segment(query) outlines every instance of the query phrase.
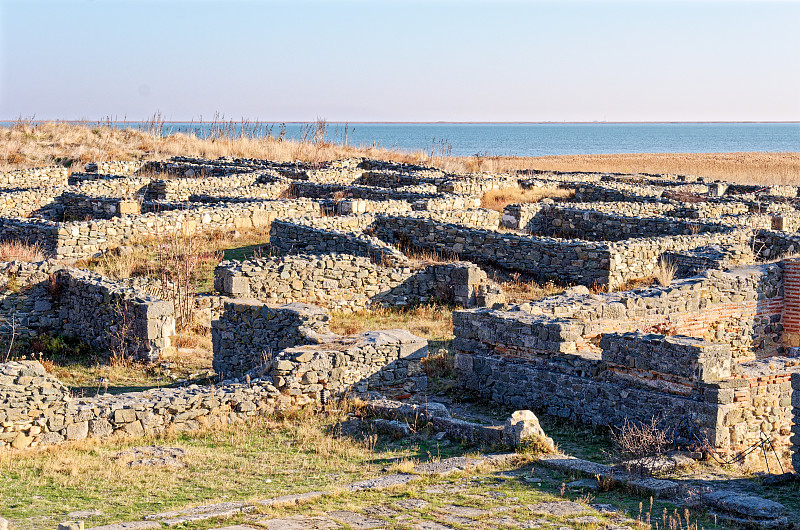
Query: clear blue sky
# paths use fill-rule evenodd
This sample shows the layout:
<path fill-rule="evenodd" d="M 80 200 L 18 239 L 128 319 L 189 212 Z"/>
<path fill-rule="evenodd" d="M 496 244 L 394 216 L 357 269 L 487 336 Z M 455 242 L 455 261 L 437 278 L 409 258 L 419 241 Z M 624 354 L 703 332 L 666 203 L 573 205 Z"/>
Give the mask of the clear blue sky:
<path fill-rule="evenodd" d="M 246 118 L 270 121 L 309 121 L 321 116 L 331 121 L 621 121 L 800 120 L 800 2 L 637 2 L 383 1 L 155 1 L 89 0 L 78 1 L 0 0 L 0 119 L 34 116 L 38 119 L 145 119 L 159 109 L 167 120 L 210 119 L 216 111 L 232 119 Z"/>

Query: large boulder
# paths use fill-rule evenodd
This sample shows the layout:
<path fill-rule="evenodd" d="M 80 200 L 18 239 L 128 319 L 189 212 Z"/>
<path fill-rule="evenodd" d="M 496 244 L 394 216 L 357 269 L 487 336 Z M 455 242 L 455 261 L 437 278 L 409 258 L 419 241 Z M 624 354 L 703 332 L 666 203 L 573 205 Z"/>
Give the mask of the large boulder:
<path fill-rule="evenodd" d="M 539 423 L 538 419 L 532 411 L 528 410 L 519 410 L 512 413 L 511 417 L 506 420 L 503 430 L 503 440 L 506 445 L 517 447 L 529 442 L 538 440 L 542 443 L 551 451 L 555 451 L 555 445 L 552 439 L 546 435 Z"/>

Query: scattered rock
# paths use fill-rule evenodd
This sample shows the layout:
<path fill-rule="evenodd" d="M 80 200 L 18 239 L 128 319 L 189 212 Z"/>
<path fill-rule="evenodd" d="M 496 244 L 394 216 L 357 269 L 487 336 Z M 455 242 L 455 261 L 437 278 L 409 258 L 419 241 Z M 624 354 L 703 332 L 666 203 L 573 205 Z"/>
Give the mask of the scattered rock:
<path fill-rule="evenodd" d="M 537 438 L 543 441 L 546 447 L 552 451 L 556 448 L 553 440 L 545 434 L 539 423 L 538 419 L 532 411 L 528 410 L 519 410 L 514 412 L 511 416 L 505 423 L 503 430 L 503 442 L 508 445 L 516 447 Z"/>

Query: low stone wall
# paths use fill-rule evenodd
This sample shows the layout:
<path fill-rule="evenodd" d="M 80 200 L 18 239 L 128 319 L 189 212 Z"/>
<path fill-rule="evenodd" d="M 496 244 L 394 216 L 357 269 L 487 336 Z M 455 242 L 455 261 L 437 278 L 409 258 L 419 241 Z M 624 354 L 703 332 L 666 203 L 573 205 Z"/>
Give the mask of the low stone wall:
<path fill-rule="evenodd" d="M 152 361 L 157 360 L 162 350 L 171 347 L 171 337 L 176 334 L 173 302 L 162 300 L 89 271 L 77 269 L 62 269 L 56 273 L 53 304 L 57 309 L 59 332 L 65 335 L 79 337 L 101 351 L 117 350 L 124 351 L 135 358 L 144 358 Z"/>
<path fill-rule="evenodd" d="M 213 367 L 219 376 L 225 378 L 241 377 L 251 369 L 267 363 L 277 352 L 293 346 L 316 343 L 331 335 L 328 325 L 329 319 L 328 313 L 319 307 L 296 303 L 279 306 L 269 306 L 256 300 L 241 299 L 226 302 L 222 314 L 219 319 L 212 322 L 212 337 L 214 354 Z"/>
<path fill-rule="evenodd" d="M 230 194 L 243 196 L 239 190 L 254 188 L 264 185 L 274 185 L 267 188 L 276 198 L 289 189 L 291 183 L 287 181 L 281 182 L 282 178 L 277 172 L 270 170 L 261 170 L 245 173 L 239 173 L 223 176 L 212 176 L 201 178 L 156 179 L 151 182 L 147 189 L 146 199 L 151 200 L 186 201 L 194 200 L 192 196 L 201 195 L 225 196 Z M 280 188 L 275 188 L 274 184 L 281 184 Z"/>
<path fill-rule="evenodd" d="M 512 270 L 533 274 L 545 279 L 551 278 L 566 283 L 579 283 L 587 285 L 607 285 L 609 281 L 609 266 L 611 255 L 605 244 L 585 241 L 524 236 L 439 222 L 430 218 L 406 217 L 376 217 L 374 233 L 384 241 L 400 243 L 446 255 L 457 256 L 471 261 L 496 265 Z"/>
<path fill-rule="evenodd" d="M 540 320 L 508 315 L 497 315 L 489 322 L 479 322 L 458 312 L 454 314 L 456 367 L 460 384 L 494 401 L 515 407 L 534 407 L 553 415 L 598 425 L 617 425 L 626 419 L 646 422 L 655 417 L 684 436 L 681 421 L 691 420 L 720 451 L 739 451 L 758 441 L 761 432 L 769 433 L 782 457 L 787 455 L 792 420 L 789 407 L 788 379 L 800 366 L 797 359 L 775 358 L 738 364 L 731 364 L 731 353 L 726 345 L 685 337 L 668 337 L 651 334 L 607 334 L 602 336 L 600 353 L 570 352 L 569 342 L 580 334 L 580 323 L 570 320 Z M 509 332 L 516 323 L 514 335 Z"/>
<path fill-rule="evenodd" d="M 37 188 L 40 187 L 55 187 L 67 185 L 68 172 L 68 168 L 57 166 L 52 167 L 45 167 L 15 170 L 8 172 L 0 173 L 0 188 L 11 189 Z"/>
<path fill-rule="evenodd" d="M 369 257 L 373 263 L 388 266 L 398 266 L 407 264 L 408 260 L 402 253 L 391 246 L 372 236 L 334 229 L 318 228 L 295 222 L 279 221 L 275 220 L 272 224 L 270 231 L 270 245 L 282 253 L 327 254 L 338 253 Z"/>
<path fill-rule="evenodd" d="M 45 220 L 0 218 L 0 240 L 37 241 L 49 256 L 70 261 L 99 256 L 104 252 L 133 241 L 155 237 L 185 229 L 191 232 L 198 231 L 229 230 L 257 227 L 269 227 L 275 218 L 294 218 L 306 216 L 320 215 L 319 204 L 308 200 L 278 200 L 216 206 L 196 205 L 190 209 L 186 209 L 113 218 L 108 220 L 78 221 L 61 223 Z"/>
<path fill-rule="evenodd" d="M 74 193 L 63 193 L 59 198 L 63 211 L 63 220 L 111 219 L 116 217 L 141 214 L 141 206 L 138 200 L 115 197 L 97 197 Z"/>
<path fill-rule="evenodd" d="M 39 187 L 41 188 L 19 190 L 13 189 L 0 189 L 0 217 L 9 217 L 16 218 L 35 217 L 47 219 L 53 219 L 57 218 L 61 210 L 54 201 L 63 193 L 66 187 Z"/>
<path fill-rule="evenodd" d="M 733 364 L 730 347 L 726 344 L 713 343 L 697 338 L 682 336 L 668 336 L 636 332 L 603 334 L 600 343 L 602 351 L 602 360 L 608 364 L 634 370 L 638 372 L 673 376 L 672 384 L 679 380 L 691 383 L 717 382 L 731 377 Z"/>
<path fill-rule="evenodd" d="M 575 200 L 585 202 L 617 202 L 622 201 L 645 202 L 665 202 L 669 199 L 662 197 L 665 191 L 663 187 L 606 182 L 597 184 L 589 183 L 582 183 L 576 186 Z"/>
<path fill-rule="evenodd" d="M 428 355 L 427 341 L 404 330 L 397 329 L 366 332 L 353 337 L 340 337 L 315 345 L 300 346 L 286 349 L 276 355 L 271 364 L 272 383 L 283 393 L 294 397 L 299 405 L 317 402 L 323 402 L 329 398 L 341 398 L 349 393 L 358 394 L 377 392 L 392 397 L 408 396 L 413 393 L 425 392 L 427 388 L 427 379 L 420 360 Z"/>
<path fill-rule="evenodd" d="M 543 205 L 539 212 L 529 219 L 523 227 L 528 234 L 562 238 L 576 238 L 595 241 L 620 241 L 633 238 L 646 238 L 698 234 L 713 232 L 731 232 L 731 227 L 714 223 L 702 222 L 691 222 L 680 219 L 657 217 L 628 216 L 592 210 L 567 208 L 554 205 Z"/>
<path fill-rule="evenodd" d="M 172 303 L 161 300 L 123 282 L 117 282 L 85 270 L 66 268 L 53 260 L 36 263 L 0 263 L 0 332 L 7 337 L 12 333 L 18 336 L 31 336 L 41 332 L 49 332 L 78 337 L 102 351 L 114 350 L 140 358 L 155 360 L 162 350 L 170 347 L 170 339 L 176 332 Z"/>
<path fill-rule="evenodd" d="M 495 400 L 517 407 L 534 405 L 552 413 L 602 425 L 616 423 L 625 417 L 643 420 L 663 416 L 674 425 L 686 417 L 708 432 L 709 438 L 719 449 L 738 451 L 758 441 L 761 432 L 769 434 L 785 455 L 792 426 L 790 376 L 800 370 L 800 361 L 782 339 L 784 306 L 783 265 L 779 263 L 731 271 L 709 271 L 700 277 L 674 282 L 671 287 L 602 295 L 569 295 L 554 297 L 506 311 L 475 309 L 454 312 L 454 347 L 463 384 Z"/>
<path fill-rule="evenodd" d="M 124 198 L 128 199 L 141 198 L 145 196 L 152 179 L 147 177 L 82 173 L 73 173 L 69 179 L 69 184 L 73 187 L 72 192 L 87 196 L 102 198 Z"/>
<path fill-rule="evenodd" d="M 326 184 L 307 182 L 293 182 L 291 191 L 295 196 L 319 199 L 332 199 L 340 195 L 345 198 L 372 200 L 402 200 L 414 204 L 414 210 L 438 210 L 476 208 L 480 206 L 480 198 L 473 195 L 460 194 L 426 193 L 411 192 L 379 187 Z"/>
<path fill-rule="evenodd" d="M 0 364 L 0 417 L 6 416 L 0 423 L 0 449 L 18 449 L 48 445 L 89 438 L 105 438 L 113 435 L 132 436 L 157 435 L 168 431 L 189 431 L 212 425 L 232 423 L 293 406 L 297 399 L 281 393 L 268 381 L 254 381 L 249 384 L 237 383 L 206 387 L 194 385 L 187 388 L 154 389 L 143 392 L 82 398 L 70 398 L 69 393 L 58 380 L 47 374 L 38 362 Z"/>
<path fill-rule="evenodd" d="M 38 445 L 42 437 L 48 430 L 48 422 L 65 414 L 69 399 L 69 391 L 58 380 L 47 373 L 40 363 L 33 361 L 0 363 L 0 449 L 7 448 L 22 449 L 32 445 Z"/>
<path fill-rule="evenodd" d="M 684 251 L 715 244 L 742 246 L 750 241 L 750 232 L 738 231 L 728 233 L 636 239 L 608 243 L 521 235 L 443 223 L 421 217 L 377 216 L 373 233 L 387 243 L 394 242 L 443 254 L 457 256 L 471 261 L 496 265 L 509 269 L 535 275 L 543 279 L 554 279 L 563 283 L 616 288 L 633 279 L 648 277 L 653 274 L 662 255 L 669 251 Z"/>
<path fill-rule="evenodd" d="M 785 345 L 783 316 L 784 310 L 784 267 L 782 263 L 735 269 L 727 272 L 709 271 L 689 279 L 673 281 L 670 286 L 604 294 L 573 294 L 548 298 L 519 306 L 520 310 L 532 315 L 580 321 L 583 327 L 580 337 L 570 348 L 578 351 L 599 353 L 595 344 L 603 333 L 639 331 L 691 336 L 730 345 L 735 361 L 742 362 L 778 354 Z"/>
<path fill-rule="evenodd" d="M 299 302 L 315 304 L 332 309 L 351 311 L 376 306 L 398 307 L 433 301 L 458 304 L 465 307 L 491 305 L 502 300 L 502 290 L 488 279 L 486 273 L 474 264 L 462 262 L 431 265 L 417 271 L 407 267 L 385 267 L 372 263 L 368 258 L 342 254 L 319 255 L 293 255 L 274 258 L 222 262 L 215 271 L 215 290 L 224 296 L 236 298 L 253 298 L 272 304 Z"/>

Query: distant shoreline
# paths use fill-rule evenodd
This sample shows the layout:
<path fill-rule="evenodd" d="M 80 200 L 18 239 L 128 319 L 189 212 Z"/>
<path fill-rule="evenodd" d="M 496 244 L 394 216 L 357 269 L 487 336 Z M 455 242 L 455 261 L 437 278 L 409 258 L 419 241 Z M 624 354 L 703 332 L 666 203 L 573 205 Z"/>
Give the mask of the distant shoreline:
<path fill-rule="evenodd" d="M 324 120 L 327 124 L 368 125 L 615 125 L 647 125 L 670 124 L 682 125 L 701 124 L 800 124 L 800 121 L 433 121 L 429 122 L 419 121 L 336 121 Z M 224 120 L 174 120 L 157 122 L 162 124 L 211 123 L 239 123 L 243 121 L 250 124 L 275 124 L 279 123 L 292 124 L 313 124 L 317 121 L 252 120 L 240 119 L 236 120 L 232 119 Z M 88 123 L 138 124 L 148 123 L 152 120 L 89 120 L 36 119 L 30 122 L 35 123 L 57 122 L 73 124 Z M 19 119 L 10 119 L 6 120 L 0 120 L 0 124 L 12 124 L 17 123 Z"/>

